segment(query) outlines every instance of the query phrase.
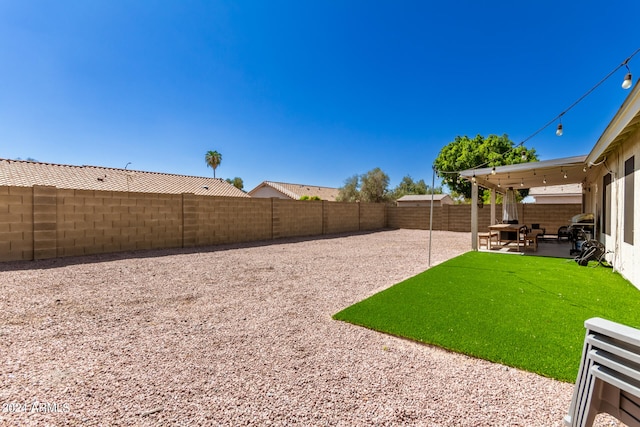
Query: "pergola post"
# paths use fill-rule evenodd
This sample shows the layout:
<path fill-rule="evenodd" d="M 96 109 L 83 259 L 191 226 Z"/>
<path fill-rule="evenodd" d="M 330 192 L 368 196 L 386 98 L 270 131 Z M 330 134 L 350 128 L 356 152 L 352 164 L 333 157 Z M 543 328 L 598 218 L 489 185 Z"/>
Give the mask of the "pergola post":
<path fill-rule="evenodd" d="M 492 225 L 496 224 L 496 191 L 495 189 L 491 189 L 490 202 L 490 213 L 491 217 L 490 220 L 490 225 Z"/>
<path fill-rule="evenodd" d="M 472 192 L 471 215 L 471 231 L 472 243 L 471 241 L 472 250 L 478 250 L 478 187 L 476 183 L 472 183 Z"/>

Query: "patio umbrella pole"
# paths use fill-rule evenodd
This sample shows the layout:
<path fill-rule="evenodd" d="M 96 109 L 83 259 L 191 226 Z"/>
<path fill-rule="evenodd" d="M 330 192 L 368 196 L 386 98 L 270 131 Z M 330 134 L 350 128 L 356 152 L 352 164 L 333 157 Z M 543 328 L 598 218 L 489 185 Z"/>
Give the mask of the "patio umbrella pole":
<path fill-rule="evenodd" d="M 432 225 L 434 197 L 434 192 L 435 170 L 435 166 L 432 166 L 432 182 L 431 193 L 432 191 L 431 198 L 430 214 L 429 229 L 429 244 L 428 263 L 429 268 L 431 265 L 431 257 L 432 235 Z"/>

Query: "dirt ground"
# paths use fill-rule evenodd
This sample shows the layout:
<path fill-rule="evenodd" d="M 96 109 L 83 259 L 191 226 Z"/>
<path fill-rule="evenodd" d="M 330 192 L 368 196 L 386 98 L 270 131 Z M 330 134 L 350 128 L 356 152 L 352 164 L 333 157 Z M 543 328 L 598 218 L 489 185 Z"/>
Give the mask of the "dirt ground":
<path fill-rule="evenodd" d="M 332 314 L 429 267 L 429 231 L 395 230 L 315 239 L 295 239 L 261 243 L 182 250 L 155 251 L 0 264 L 0 425 L 322 425 L 355 426 L 382 425 L 452 426 L 560 426 L 570 402 L 573 385 L 379 333 L 331 319 Z M 432 265 L 471 250 L 471 234 L 433 231 Z M 617 425 L 611 419 L 601 418 L 598 425 Z"/>

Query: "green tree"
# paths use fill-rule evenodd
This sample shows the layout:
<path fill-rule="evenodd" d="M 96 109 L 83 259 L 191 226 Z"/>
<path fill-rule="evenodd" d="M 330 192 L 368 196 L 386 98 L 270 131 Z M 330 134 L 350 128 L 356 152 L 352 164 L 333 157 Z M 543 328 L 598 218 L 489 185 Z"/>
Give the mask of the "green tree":
<path fill-rule="evenodd" d="M 390 200 L 390 194 L 388 190 L 389 178 L 380 168 L 375 168 L 362 175 L 355 175 L 345 180 L 345 185 L 339 189 L 339 193 L 336 200 L 343 202 L 369 202 L 376 203 L 385 202 Z"/>
<path fill-rule="evenodd" d="M 438 187 L 432 188 L 425 183 L 423 179 L 419 180 L 418 182 L 414 182 L 414 181 L 410 175 L 406 175 L 408 176 L 403 177 L 402 181 L 395 187 L 391 193 L 392 198 L 396 200 L 400 198 L 405 195 L 414 195 L 437 194 L 442 194 L 442 187 Z"/>
<path fill-rule="evenodd" d="M 237 188 L 241 190 L 245 189 L 244 188 L 243 181 L 240 177 L 236 177 L 232 179 L 227 178 L 226 181 L 227 182 Z"/>
<path fill-rule="evenodd" d="M 360 201 L 359 183 L 360 183 L 358 174 L 350 177 L 345 180 L 345 185 L 339 189 L 338 195 L 336 198 L 337 201 L 342 202 L 356 202 Z"/>
<path fill-rule="evenodd" d="M 214 175 L 214 179 L 216 176 L 216 169 L 220 164 L 222 159 L 222 155 L 219 152 L 215 151 L 208 151 L 205 155 L 205 159 L 207 166 L 211 167 L 213 169 Z"/>
<path fill-rule="evenodd" d="M 360 177 L 361 184 L 360 191 L 360 201 L 367 202 L 379 203 L 388 201 L 390 198 L 388 193 L 389 177 L 379 168 L 375 168 Z"/>
<path fill-rule="evenodd" d="M 535 149 L 527 149 L 524 145 L 516 147 L 506 134 L 501 136 L 493 135 L 486 137 L 479 135 L 472 139 L 466 136 L 458 136 L 441 150 L 434 163 L 438 175 L 444 184 L 448 186 L 454 196 L 461 196 L 468 200 L 471 198 L 471 182 L 459 178 L 459 171 L 480 167 L 490 167 L 538 161 Z M 519 190 L 521 197 L 525 197 L 529 190 Z"/>

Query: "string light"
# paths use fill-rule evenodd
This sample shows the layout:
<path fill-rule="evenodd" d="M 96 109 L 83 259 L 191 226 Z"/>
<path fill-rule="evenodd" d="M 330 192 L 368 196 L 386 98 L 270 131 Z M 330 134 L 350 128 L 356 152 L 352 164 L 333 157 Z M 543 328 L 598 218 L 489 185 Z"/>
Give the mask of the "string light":
<path fill-rule="evenodd" d="M 565 170 L 563 177 L 565 179 L 567 179 L 568 178 L 567 173 Z"/>
<path fill-rule="evenodd" d="M 523 187 L 524 187 L 524 181 L 522 177 L 521 180 L 520 186 Z"/>
<path fill-rule="evenodd" d="M 546 184 L 547 183 L 546 176 L 547 175 L 544 175 L 543 182 L 543 184 Z"/>
<path fill-rule="evenodd" d="M 498 179 L 498 185 L 497 183 L 498 188 L 502 188 L 501 187 L 500 179 Z"/>
<path fill-rule="evenodd" d="M 526 142 L 534 137 L 555 122 L 559 121 L 556 131 L 556 135 L 561 136 L 563 133 L 563 127 L 561 121 L 561 117 L 566 113 L 572 109 L 600 86 L 621 68 L 626 67 L 627 73 L 622 84 L 622 89 L 629 89 L 632 85 L 632 76 L 629 68 L 628 63 L 634 56 L 640 52 L 640 48 L 638 48 L 627 58 L 604 77 L 590 89 L 563 111 L 551 120 L 545 124 L 515 146 L 502 153 L 495 153 L 503 158 L 507 153 L 523 147 Z M 448 171 L 436 170 L 434 165 L 434 171 L 440 174 L 452 174 L 459 175 L 462 170 L 454 171 Z M 488 161 L 468 169 L 476 169 L 486 166 L 489 162 Z M 521 153 L 523 162 L 527 160 L 526 152 L 524 149 Z M 491 174 L 495 175 L 495 167 L 493 167 Z M 475 175 L 471 180 L 476 184 Z M 567 174 L 564 172 L 565 179 Z M 544 182 L 546 185 L 546 176 Z"/>
<path fill-rule="evenodd" d="M 496 170 L 495 165 L 492 169 L 491 174 L 494 175 L 496 174 Z"/>

